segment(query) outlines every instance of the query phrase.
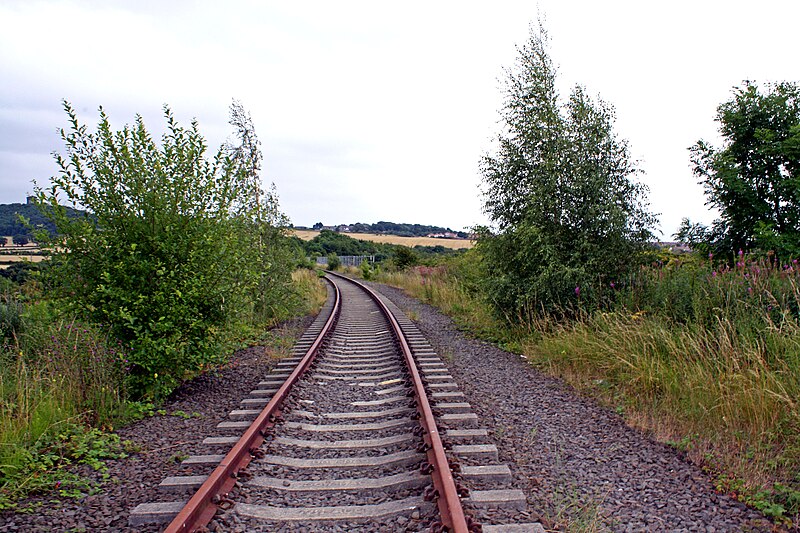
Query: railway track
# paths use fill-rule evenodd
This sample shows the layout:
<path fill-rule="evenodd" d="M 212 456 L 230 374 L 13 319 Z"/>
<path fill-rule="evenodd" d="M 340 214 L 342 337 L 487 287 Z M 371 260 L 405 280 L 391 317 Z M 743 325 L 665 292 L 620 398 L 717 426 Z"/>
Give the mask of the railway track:
<path fill-rule="evenodd" d="M 510 468 L 497 462 L 497 448 L 487 443 L 488 431 L 483 429 L 439 357 L 409 319 L 386 298 L 344 277 L 328 275 L 330 297 L 317 318 L 297 343 L 292 357 L 282 361 L 218 427 L 219 434 L 206 438 L 209 454 L 189 457 L 182 463 L 195 474 L 165 479 L 158 488 L 177 500 L 139 505 L 130 515 L 130 526 L 167 522 L 169 532 L 204 530 L 227 531 L 501 531 L 514 532 L 543 531 L 538 523 L 527 523 L 525 494 L 510 488 Z"/>

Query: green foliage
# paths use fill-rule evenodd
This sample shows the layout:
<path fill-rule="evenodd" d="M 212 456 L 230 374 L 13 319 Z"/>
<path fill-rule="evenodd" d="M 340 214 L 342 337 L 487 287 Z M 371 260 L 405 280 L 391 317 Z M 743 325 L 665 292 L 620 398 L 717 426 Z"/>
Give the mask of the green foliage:
<path fill-rule="evenodd" d="M 328 269 L 332 270 L 336 270 L 340 268 L 341 262 L 336 254 L 330 253 L 327 257 L 327 263 Z"/>
<path fill-rule="evenodd" d="M 719 210 L 720 218 L 709 228 L 693 226 L 687 220 L 686 227 L 697 229 L 696 235 L 679 231 L 678 237 L 689 243 L 692 237 L 711 244 L 717 253 L 734 253 L 738 250 L 773 250 L 783 259 L 800 256 L 800 149 L 800 87 L 794 83 L 785 82 L 768 84 L 763 94 L 755 83 L 745 81 L 743 87 L 734 87 L 732 98 L 718 107 L 716 119 L 724 142 L 722 148 L 716 148 L 701 140 L 690 148 L 694 172 L 704 186 L 709 205 Z"/>
<path fill-rule="evenodd" d="M 249 117 L 236 102 L 231 109 L 231 124 L 236 128 L 239 145 L 223 145 L 210 160 L 206 155 L 207 147 L 195 121 L 186 129 L 177 123 L 168 107 L 164 107 L 167 129 L 159 144 L 151 137 L 139 115 L 133 125 L 114 132 L 103 109 L 95 134 L 79 123 L 75 111 L 65 102 L 70 128 L 61 132 L 67 154 L 55 154 L 59 170 L 48 188 L 35 188 L 38 205 L 54 222 L 62 238 L 49 240 L 53 261 L 53 279 L 70 310 L 94 322 L 108 325 L 115 336 L 131 349 L 128 382 L 135 397 L 158 397 L 170 391 L 184 378 L 221 359 L 226 330 L 234 323 L 267 317 L 287 290 L 291 267 L 280 227 L 283 223 L 274 191 L 262 192 L 259 179 L 260 151 Z M 79 216 L 71 216 L 59 199 L 87 210 Z"/>
<path fill-rule="evenodd" d="M 96 489 L 92 484 L 69 468 L 73 465 L 85 465 L 102 472 L 107 470 L 106 461 L 110 459 L 121 459 L 127 457 L 126 449 L 127 443 L 121 442 L 119 436 L 73 424 L 66 423 L 50 434 L 43 436 L 37 447 L 17 447 L 12 455 L 4 454 L 3 463 L 0 469 L 0 510 L 17 508 L 16 501 L 30 494 L 56 492 L 63 497 L 82 498 Z"/>
<path fill-rule="evenodd" d="M 17 262 L 9 265 L 4 269 L 0 270 L 0 277 L 9 280 L 15 284 L 20 285 L 31 279 L 35 273 L 41 271 L 43 267 L 43 263 L 22 262 Z"/>
<path fill-rule="evenodd" d="M 403 270 L 419 263 L 419 258 L 415 252 L 410 248 L 403 246 L 396 246 L 392 259 L 395 267 L 399 270 Z"/>
<path fill-rule="evenodd" d="M 4 343 L 10 343 L 20 332 L 21 324 L 22 304 L 16 299 L 6 294 L 0 297 L 0 340 Z"/>
<path fill-rule="evenodd" d="M 323 230 L 311 240 L 305 243 L 305 249 L 308 254 L 314 256 L 325 256 L 329 254 L 334 254 L 342 256 L 375 255 L 388 255 L 394 247 L 390 245 L 355 239 L 347 235 L 329 230 Z"/>
<path fill-rule="evenodd" d="M 12 241 L 14 245 L 22 246 L 27 245 L 30 241 L 28 235 L 22 234 L 17 234 L 12 237 Z"/>
<path fill-rule="evenodd" d="M 484 209 L 496 227 L 496 231 L 480 230 L 478 246 L 486 258 L 487 274 L 485 289 L 499 313 L 511 319 L 525 313 L 568 311 L 603 299 L 603 294 L 588 294 L 585 288 L 592 280 L 598 287 L 624 276 L 634 266 L 650 237 L 656 219 L 647 210 L 645 186 L 633 180 L 638 171 L 628 152 L 627 144 L 613 133 L 614 112 L 610 105 L 590 98 L 579 85 L 574 88 L 566 102 L 561 102 L 555 87 L 556 71 L 548 54 L 548 37 L 541 25 L 521 49 L 516 70 L 507 72 L 506 99 L 503 114 L 506 132 L 498 138 L 496 154 L 484 156 L 482 167 L 485 189 Z"/>
<path fill-rule="evenodd" d="M 368 260 L 363 260 L 360 266 L 361 274 L 363 279 L 368 280 L 372 279 L 374 271 L 370 264 Z"/>
<path fill-rule="evenodd" d="M 349 231 L 357 233 L 365 233 L 388 234 L 409 237 L 417 237 L 440 233 L 452 233 L 461 238 L 467 238 L 466 232 L 455 232 L 449 228 L 445 228 L 437 226 L 380 221 L 373 224 L 357 223 L 348 225 Z"/>
<path fill-rule="evenodd" d="M 54 234 L 56 230 L 55 224 L 45 216 L 35 203 L 20 204 L 18 203 L 0 204 L 0 236 L 4 235 L 8 236 L 21 235 L 31 238 L 33 229 L 42 229 L 50 234 Z M 6 246 L 5 237 L 0 237 L 0 246 Z"/>

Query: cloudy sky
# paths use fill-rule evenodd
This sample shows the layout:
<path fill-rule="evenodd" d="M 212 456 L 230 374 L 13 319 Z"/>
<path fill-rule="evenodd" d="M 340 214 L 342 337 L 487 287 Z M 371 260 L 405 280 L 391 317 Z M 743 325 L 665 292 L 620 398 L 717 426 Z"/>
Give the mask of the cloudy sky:
<path fill-rule="evenodd" d="M 62 148 L 56 129 L 66 125 L 61 99 L 70 100 L 84 123 L 95 126 L 98 106 L 103 105 L 116 128 L 131 122 L 138 112 L 153 133 L 162 131 L 162 105 L 167 103 L 183 124 L 195 117 L 211 146 L 217 147 L 230 133 L 227 123 L 228 106 L 235 97 L 250 111 L 265 154 L 264 181 L 275 182 L 283 209 L 296 225 L 389 221 L 441 225 L 459 229 L 487 221 L 481 213 L 479 160 L 497 133 L 503 68 L 514 65 L 516 45 L 524 42 L 539 10 L 545 17 L 563 96 L 577 83 L 616 106 L 616 132 L 630 142 L 631 154 L 641 161 L 653 211 L 660 213 L 662 232 L 669 237 L 684 216 L 707 222 L 713 219 L 689 166 L 687 148 L 700 138 L 716 141 L 715 109 L 741 81 L 800 81 L 797 37 L 800 3 L 795 0 L 649 2 L 614 0 L 451 2 L 303 1 L 291 2 L 155 0 L 0 1 L 0 203 L 23 202 L 34 181 L 45 185 L 55 170 L 51 153 Z"/>

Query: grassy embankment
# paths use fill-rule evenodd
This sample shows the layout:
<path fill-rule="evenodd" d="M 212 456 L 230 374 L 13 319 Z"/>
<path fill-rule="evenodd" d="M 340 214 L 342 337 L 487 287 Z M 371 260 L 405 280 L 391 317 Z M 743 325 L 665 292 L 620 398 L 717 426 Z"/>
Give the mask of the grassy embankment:
<path fill-rule="evenodd" d="M 81 463 L 103 469 L 103 459 L 122 456 L 127 448 L 114 434 L 108 433 L 115 426 L 153 412 L 154 405 L 128 402 L 124 388 L 127 357 L 125 350 L 98 328 L 64 318 L 33 283 L 17 288 L 9 284 L 0 296 L 0 338 L 4 340 L 0 350 L 0 510 L 15 507 L 18 499 L 32 493 L 55 493 L 64 496 L 78 496 L 94 490 L 83 480 L 68 470 L 67 465 Z M 326 299 L 325 288 L 312 270 L 298 270 L 291 276 L 298 300 L 275 321 L 318 311 Z M 258 339 L 242 339 L 240 334 L 231 337 L 230 350 L 249 342 L 270 342 L 261 332 Z"/>
<path fill-rule="evenodd" d="M 497 320 L 484 300 L 461 276 L 464 263 L 434 268 L 419 267 L 404 273 L 381 273 L 378 280 L 397 286 L 451 315 L 461 327 L 525 355 L 532 365 L 597 398 L 624 416 L 628 423 L 685 452 L 689 458 L 710 472 L 719 490 L 729 493 L 780 520 L 796 519 L 800 509 L 800 273 L 796 264 L 782 265 L 741 259 L 733 269 L 717 268 L 709 262 L 673 260 L 670 264 L 646 267 L 629 280 L 616 284 L 612 291 L 615 302 L 612 310 L 584 313 L 579 320 L 563 324 L 543 318 L 508 321 Z"/>

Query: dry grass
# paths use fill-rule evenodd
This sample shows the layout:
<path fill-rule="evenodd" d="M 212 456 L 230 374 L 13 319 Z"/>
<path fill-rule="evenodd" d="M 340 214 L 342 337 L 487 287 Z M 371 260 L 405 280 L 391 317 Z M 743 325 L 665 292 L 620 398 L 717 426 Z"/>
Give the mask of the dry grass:
<path fill-rule="evenodd" d="M 361 233 L 343 233 L 355 239 L 380 243 L 400 245 L 411 247 L 418 246 L 441 246 L 453 249 L 472 248 L 475 242 L 465 239 L 451 239 L 420 237 L 404 237 L 393 235 L 388 235 Z M 300 230 L 296 229 L 292 230 L 294 235 L 303 240 L 310 241 L 321 232 L 314 230 Z"/>

